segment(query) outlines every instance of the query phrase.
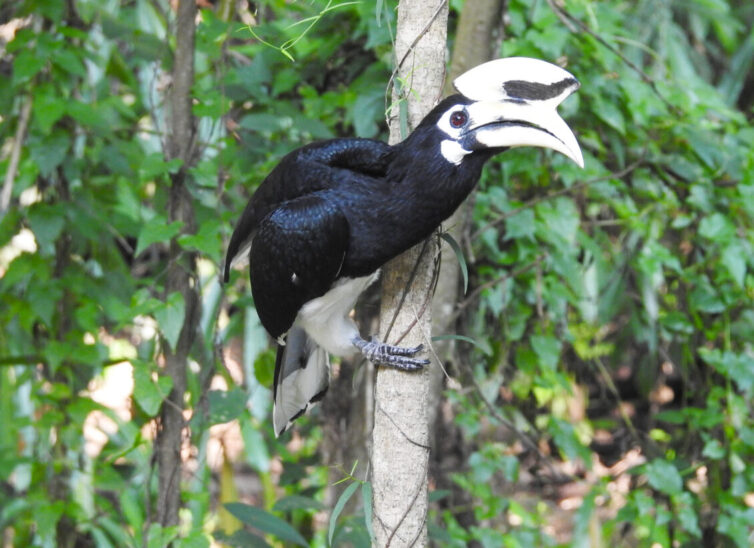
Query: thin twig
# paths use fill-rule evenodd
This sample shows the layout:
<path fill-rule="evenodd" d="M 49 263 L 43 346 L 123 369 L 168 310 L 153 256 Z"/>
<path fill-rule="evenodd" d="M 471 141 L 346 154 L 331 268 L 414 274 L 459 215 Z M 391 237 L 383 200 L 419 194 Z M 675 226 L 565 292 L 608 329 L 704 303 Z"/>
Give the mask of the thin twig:
<path fill-rule="evenodd" d="M 32 104 L 32 95 L 26 97 L 19 116 L 14 140 L 12 146 L 9 163 L 6 173 L 2 190 L 0 194 L 0 220 L 2 219 L 9 208 L 15 178 L 17 171 L 21 153 L 23 146 L 30 117 Z"/>
<path fill-rule="evenodd" d="M 569 13 L 558 5 L 554 0 L 547 0 L 548 4 L 556 15 L 571 32 L 574 32 L 573 25 L 591 36 L 620 59 L 630 68 L 638 74 L 644 82 L 648 84 L 656 95 L 665 105 L 671 112 L 678 113 L 678 108 L 665 98 L 663 94 L 658 89 L 654 80 L 637 65 L 629 59 L 617 48 L 583 22 Z"/>

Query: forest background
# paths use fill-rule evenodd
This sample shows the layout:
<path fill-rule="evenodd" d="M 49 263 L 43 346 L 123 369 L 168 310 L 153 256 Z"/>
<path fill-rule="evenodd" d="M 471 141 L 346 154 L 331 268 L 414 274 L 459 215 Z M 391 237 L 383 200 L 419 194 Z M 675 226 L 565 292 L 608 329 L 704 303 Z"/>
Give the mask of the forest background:
<path fill-rule="evenodd" d="M 371 508 L 368 457 L 371 368 L 341 362 L 330 394 L 313 415 L 299 420 L 293 432 L 275 440 L 269 419 L 274 352 L 255 314 L 245 273 L 235 272 L 228 286 L 217 281 L 228 236 L 250 193 L 285 153 L 312 140 L 341 136 L 386 138 L 396 2 L 198 1 L 199 13 L 182 26 L 178 4 L 160 0 L 9 0 L 0 6 L 0 542 L 4 546 L 193 546 L 369 545 Z M 446 225 L 444 269 L 457 273 L 456 281 L 439 287 L 438 351 L 445 369 L 430 460 L 430 537 L 443 546 L 751 546 L 754 541 L 754 108 L 754 4 L 727 0 L 450 1 L 448 57 L 451 75 L 468 58 L 524 55 L 560 63 L 580 79 L 583 88 L 560 109 L 585 150 L 584 171 L 545 151 L 520 149 L 494 159 L 462 217 Z M 365 334 L 379 309 L 375 291 L 358 308 Z M 478 17 L 472 38 L 462 33 L 462 19 Z M 176 29 L 191 27 L 196 35 L 188 43 Z M 166 475 L 170 462 L 181 462 L 180 475 Z"/>

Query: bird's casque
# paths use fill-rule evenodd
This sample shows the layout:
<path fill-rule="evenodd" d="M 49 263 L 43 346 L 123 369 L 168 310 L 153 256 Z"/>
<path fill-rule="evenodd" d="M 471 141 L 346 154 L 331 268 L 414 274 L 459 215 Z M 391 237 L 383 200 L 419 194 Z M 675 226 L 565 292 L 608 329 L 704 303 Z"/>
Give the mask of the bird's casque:
<path fill-rule="evenodd" d="M 442 100 L 404 141 L 393 146 L 371 139 L 336 139 L 307 145 L 286 155 L 259 186 L 239 218 L 227 249 L 224 277 L 227 282 L 231 267 L 248 261 L 253 299 L 263 327 L 278 341 L 274 380 L 273 426 L 277 436 L 326 393 L 329 382 L 329 354 L 348 357 L 360 352 L 377 365 L 415 371 L 430 362 L 417 357 L 423 347 L 405 348 L 363 339 L 349 314 L 361 292 L 375 281 L 383 264 L 428 237 L 458 207 L 475 186 L 487 159 L 512 147 L 533 146 L 555 149 L 583 167 L 583 158 L 575 136 L 556 111 L 557 106 L 580 86 L 577 80 L 564 69 L 540 60 L 525 58 L 507 58 L 483 63 L 453 81 L 459 93 Z"/>

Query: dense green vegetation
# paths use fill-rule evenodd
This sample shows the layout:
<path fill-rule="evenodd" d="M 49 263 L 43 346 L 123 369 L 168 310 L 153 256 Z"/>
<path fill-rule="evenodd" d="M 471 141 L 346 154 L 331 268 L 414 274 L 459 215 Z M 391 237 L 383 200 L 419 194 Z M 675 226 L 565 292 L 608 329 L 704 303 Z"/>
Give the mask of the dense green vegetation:
<path fill-rule="evenodd" d="M 322 424 L 342 418 L 319 412 L 298 422 L 298 431 L 275 440 L 268 418 L 273 357 L 241 271 L 223 289 L 217 281 L 226 239 L 251 192 L 283 154 L 315 139 L 351 135 L 385 138 L 386 86 L 391 73 L 395 2 L 262 2 L 249 6 L 226 0 L 202 8 L 197 30 L 193 113 L 198 121 L 196 158 L 187 171 L 196 227 L 168 221 L 168 190 L 181 161 L 164 159 L 167 98 L 174 43 L 174 10 L 166 1 L 11 0 L 0 6 L 0 172 L 5 174 L 0 210 L 0 528 L 3 546 L 182 546 L 208 546 L 213 538 L 237 545 L 368 545 L 367 504 L 344 505 L 354 493 L 370 500 L 363 464 L 327 462 Z M 443 545 L 522 546 L 750 546 L 754 541 L 754 83 L 754 5 L 730 0 L 508 1 L 500 56 L 526 55 L 563 63 L 583 84 L 561 109 L 586 152 L 583 171 L 556 154 L 522 149 L 503 154 L 488 168 L 475 198 L 473 227 L 463 243 L 470 285 L 460 304 L 453 335 L 463 336 L 446 362 L 449 374 L 434 456 L 430 534 Z M 202 306 L 188 374 L 184 477 L 177 483 L 184 505 L 179 526 L 161 527 L 156 518 L 157 483 L 153 454 L 156 419 L 173 380 L 161 373 L 166 348 L 176 347 L 186 307 L 181 292 L 165 293 L 170 239 L 198 257 L 195 279 Z M 451 1 L 451 35 L 451 39 L 463 1 Z"/>

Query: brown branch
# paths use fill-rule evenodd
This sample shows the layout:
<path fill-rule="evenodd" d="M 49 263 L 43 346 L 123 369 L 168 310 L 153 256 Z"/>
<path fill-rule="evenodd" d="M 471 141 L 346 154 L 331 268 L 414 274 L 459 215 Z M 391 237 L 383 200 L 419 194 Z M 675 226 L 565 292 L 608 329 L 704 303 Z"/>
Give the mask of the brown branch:
<path fill-rule="evenodd" d="M 187 364 L 192 345 L 197 336 L 197 325 L 200 314 L 197 284 L 192 282 L 196 276 L 196 253 L 184 251 L 174 236 L 170 243 L 165 295 L 178 291 L 183 295 L 185 310 L 181 331 L 174 349 L 164 340 L 165 374 L 173 379 L 173 386 L 161 409 L 158 434 L 155 445 L 158 465 L 158 493 L 157 510 L 159 523 L 164 526 L 176 525 L 181 504 L 180 482 L 182 475 L 181 451 L 185 421 L 183 416 L 184 396 L 187 385 Z M 193 201 L 186 182 L 188 169 L 195 159 L 195 122 L 192 112 L 191 90 L 194 78 L 194 62 L 196 3 L 192 0 L 179 0 L 175 29 L 176 47 L 173 61 L 172 84 L 168 99 L 169 103 L 168 136 L 165 154 L 168 159 L 180 158 L 182 162 L 180 169 L 172 175 L 168 199 L 168 221 L 183 221 L 182 234 L 195 232 Z"/>

